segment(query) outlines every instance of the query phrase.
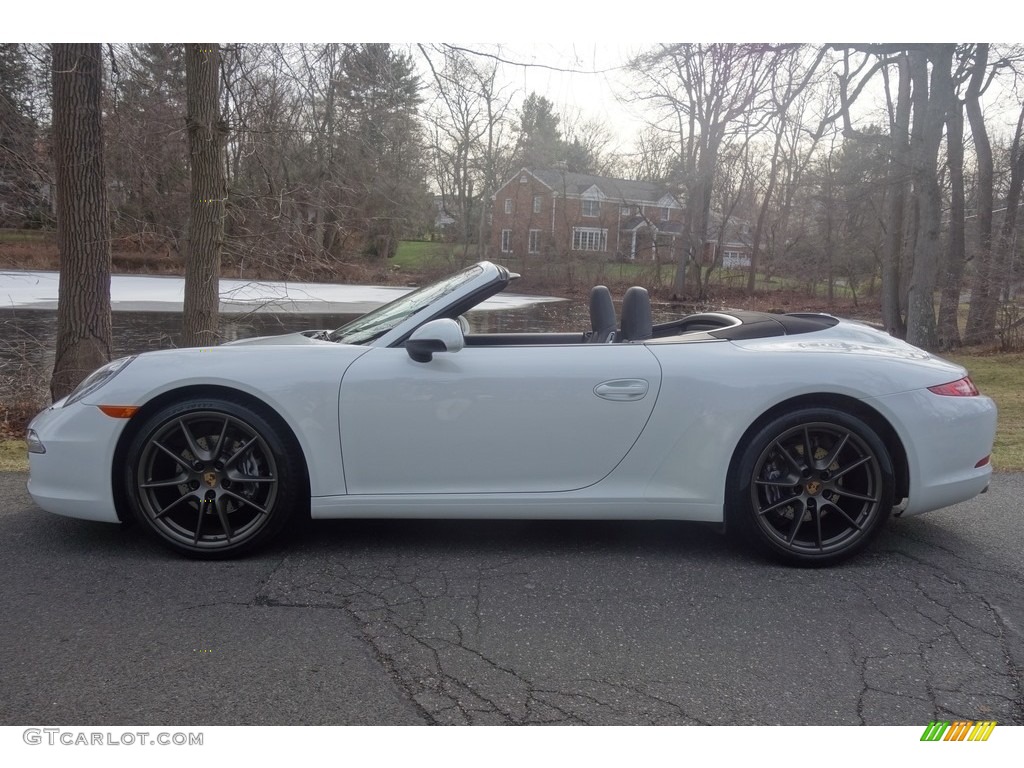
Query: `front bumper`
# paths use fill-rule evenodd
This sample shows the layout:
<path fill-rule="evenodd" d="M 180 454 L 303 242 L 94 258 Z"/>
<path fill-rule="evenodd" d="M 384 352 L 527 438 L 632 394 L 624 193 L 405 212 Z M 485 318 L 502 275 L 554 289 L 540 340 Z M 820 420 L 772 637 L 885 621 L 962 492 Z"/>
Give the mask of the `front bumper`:
<path fill-rule="evenodd" d="M 45 453 L 30 453 L 28 491 L 34 502 L 48 512 L 76 518 L 109 522 L 119 522 L 114 499 L 111 468 L 117 441 L 127 421 L 106 416 L 95 406 L 77 403 L 68 407 L 52 406 L 35 417 L 29 426 L 43 446 Z"/>

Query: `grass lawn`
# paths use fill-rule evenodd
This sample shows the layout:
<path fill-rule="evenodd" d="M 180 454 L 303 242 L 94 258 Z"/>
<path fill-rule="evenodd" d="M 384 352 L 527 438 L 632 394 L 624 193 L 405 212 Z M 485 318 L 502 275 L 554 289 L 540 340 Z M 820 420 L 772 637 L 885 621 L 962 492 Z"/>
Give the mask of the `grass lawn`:
<path fill-rule="evenodd" d="M 462 247 L 448 243 L 421 241 L 400 241 L 395 256 L 390 260 L 390 264 L 400 269 L 407 269 L 411 271 L 451 261 L 453 249 L 457 249 L 457 253 L 461 254 Z"/>
<path fill-rule="evenodd" d="M 0 441 L 0 471 L 8 472 L 17 471 L 28 471 L 27 449 L 24 440 L 18 439 Z"/>
<path fill-rule="evenodd" d="M 0 229 L 0 243 L 25 243 L 40 242 L 54 239 L 56 233 L 39 230 L 11 229 Z"/>

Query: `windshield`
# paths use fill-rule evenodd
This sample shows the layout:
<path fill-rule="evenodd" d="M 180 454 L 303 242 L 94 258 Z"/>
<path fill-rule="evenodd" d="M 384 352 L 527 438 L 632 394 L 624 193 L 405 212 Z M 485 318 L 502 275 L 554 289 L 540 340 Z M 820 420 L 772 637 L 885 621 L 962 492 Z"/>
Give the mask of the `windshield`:
<path fill-rule="evenodd" d="M 362 344 L 378 338 L 394 328 L 413 315 L 482 274 L 484 270 L 480 265 L 474 265 L 443 280 L 413 291 L 333 331 L 329 337 L 332 341 L 350 344 Z"/>

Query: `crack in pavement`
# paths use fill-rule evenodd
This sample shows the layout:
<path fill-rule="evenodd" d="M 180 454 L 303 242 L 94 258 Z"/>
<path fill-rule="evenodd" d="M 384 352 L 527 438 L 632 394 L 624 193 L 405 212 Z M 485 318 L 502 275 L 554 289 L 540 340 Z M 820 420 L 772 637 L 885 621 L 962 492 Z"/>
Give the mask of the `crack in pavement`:
<path fill-rule="evenodd" d="M 882 548 L 847 566 L 825 571 L 793 570 L 744 561 L 704 562 L 682 558 L 670 547 L 643 549 L 609 546 L 540 547 L 522 556 L 491 543 L 482 554 L 466 544 L 435 540 L 410 544 L 333 548 L 329 557 L 280 562 L 262 584 L 255 605 L 345 611 L 388 676 L 429 723 L 702 724 L 791 722 L 909 724 L 941 717 L 1023 723 L 1019 657 L 1018 600 L 1011 594 L 1021 579 L 1008 573 L 995 594 L 986 580 L 1004 573 L 990 563 L 978 568 L 957 553 L 896 531 Z M 749 690 L 762 698 L 746 705 Z"/>

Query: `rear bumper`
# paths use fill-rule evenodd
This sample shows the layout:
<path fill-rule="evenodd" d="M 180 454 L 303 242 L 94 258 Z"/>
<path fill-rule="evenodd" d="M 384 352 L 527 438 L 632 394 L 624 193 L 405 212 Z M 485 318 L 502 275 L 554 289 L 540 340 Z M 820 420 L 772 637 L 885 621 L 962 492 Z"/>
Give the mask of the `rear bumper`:
<path fill-rule="evenodd" d="M 883 413 L 898 432 L 906 451 L 910 482 L 908 500 L 901 516 L 910 516 L 950 506 L 970 499 L 987 490 L 993 469 L 991 461 L 977 465 L 990 456 L 995 436 L 997 412 L 994 402 L 988 396 L 954 397 L 936 395 L 928 390 L 916 390 L 866 401 Z"/>

